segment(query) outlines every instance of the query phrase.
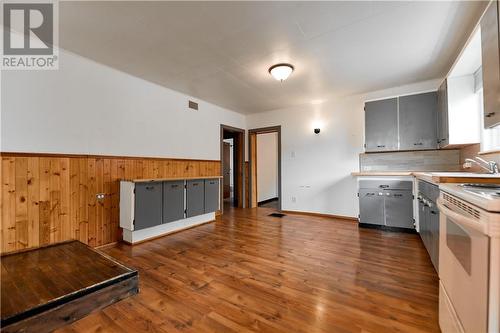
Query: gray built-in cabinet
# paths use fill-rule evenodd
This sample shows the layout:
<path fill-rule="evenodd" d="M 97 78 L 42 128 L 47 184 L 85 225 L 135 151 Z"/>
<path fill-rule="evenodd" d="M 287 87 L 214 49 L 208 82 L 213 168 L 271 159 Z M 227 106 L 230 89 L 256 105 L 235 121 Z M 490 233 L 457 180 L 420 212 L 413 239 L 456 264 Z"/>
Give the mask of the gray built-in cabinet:
<path fill-rule="evenodd" d="M 388 99 L 369 102 L 365 103 L 365 141 L 366 151 L 393 151 L 398 149 L 398 103 L 397 98 Z"/>
<path fill-rule="evenodd" d="M 365 151 L 370 152 L 433 149 L 437 149 L 437 102 L 438 104 L 437 92 L 424 93 L 381 100 L 368 102 L 365 103 Z"/>
<path fill-rule="evenodd" d="M 439 196 L 439 186 L 419 180 L 418 183 L 418 198 L 419 232 L 424 245 L 428 252 L 436 271 L 438 271 L 439 263 L 439 210 L 436 204 L 437 199 Z"/>
<path fill-rule="evenodd" d="M 216 211 L 218 209 L 219 201 L 219 181 L 216 179 L 206 179 L 205 182 L 204 203 L 205 203 L 204 209 L 205 213 Z"/>
<path fill-rule="evenodd" d="M 164 181 L 163 184 L 163 223 L 167 223 L 179 220 L 184 218 L 184 181 Z"/>
<path fill-rule="evenodd" d="M 429 92 L 420 94 L 399 97 L 399 131 L 400 143 L 399 150 L 437 149 L 437 131 L 436 127 L 437 117 L 437 92 Z"/>
<path fill-rule="evenodd" d="M 139 230 L 196 216 L 217 211 L 219 208 L 219 179 L 198 179 L 194 180 L 182 180 L 164 181 L 136 182 L 135 187 L 134 218 L 134 230 Z"/>
<path fill-rule="evenodd" d="M 500 10 L 498 1 L 492 1 L 483 16 L 480 23 L 481 31 L 482 64 L 483 86 L 484 116 L 484 128 L 491 128 L 500 125 L 500 37 Z"/>
<path fill-rule="evenodd" d="M 162 183 L 160 182 L 156 183 L 153 182 L 149 183 L 137 183 L 135 187 L 135 203 L 134 212 L 135 214 L 134 229 L 139 230 L 151 227 L 162 223 L 162 209 L 163 204 L 162 200 Z"/>
<path fill-rule="evenodd" d="M 414 229 L 413 208 L 413 182 L 409 180 L 408 181 L 392 180 L 359 180 L 359 197 L 360 213 L 359 220 L 361 224 L 381 226 L 397 228 Z"/>
<path fill-rule="evenodd" d="M 186 191 L 186 213 L 187 217 L 192 217 L 198 215 L 205 214 L 205 189 L 204 187 L 205 183 L 203 179 L 199 180 L 187 180 Z"/>

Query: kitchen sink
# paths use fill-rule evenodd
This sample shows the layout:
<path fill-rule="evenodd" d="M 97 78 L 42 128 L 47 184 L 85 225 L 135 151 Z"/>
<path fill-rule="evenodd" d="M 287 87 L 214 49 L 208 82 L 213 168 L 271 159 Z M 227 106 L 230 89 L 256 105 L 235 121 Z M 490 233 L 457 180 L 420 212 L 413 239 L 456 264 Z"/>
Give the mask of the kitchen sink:
<path fill-rule="evenodd" d="M 461 184 L 462 187 L 467 188 L 471 188 L 486 189 L 499 190 L 500 192 L 500 186 L 499 184 L 485 183 L 467 183 L 465 184 Z"/>
<path fill-rule="evenodd" d="M 500 185 L 498 184 L 484 183 L 469 183 L 465 184 L 460 184 L 460 186 L 464 188 L 465 191 L 488 197 L 488 196 L 493 198 L 500 197 Z"/>

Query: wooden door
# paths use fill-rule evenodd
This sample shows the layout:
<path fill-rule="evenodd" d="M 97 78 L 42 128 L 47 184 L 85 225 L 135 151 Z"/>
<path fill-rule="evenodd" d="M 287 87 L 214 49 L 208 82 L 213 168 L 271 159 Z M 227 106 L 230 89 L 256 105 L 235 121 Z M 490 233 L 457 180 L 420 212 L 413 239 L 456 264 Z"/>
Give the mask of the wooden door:
<path fill-rule="evenodd" d="M 230 197 L 230 171 L 231 173 L 230 166 L 230 144 L 224 141 L 223 146 L 223 198 L 225 199 Z"/>

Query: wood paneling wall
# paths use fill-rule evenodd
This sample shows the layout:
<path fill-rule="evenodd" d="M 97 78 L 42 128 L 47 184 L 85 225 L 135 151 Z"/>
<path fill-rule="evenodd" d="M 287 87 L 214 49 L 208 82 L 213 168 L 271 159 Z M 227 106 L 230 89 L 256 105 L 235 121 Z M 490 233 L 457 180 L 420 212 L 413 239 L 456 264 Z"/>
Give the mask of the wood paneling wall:
<path fill-rule="evenodd" d="M 122 238 L 119 226 L 119 179 L 145 179 L 184 176 L 189 177 L 220 176 L 220 161 L 95 156 L 77 155 L 31 154 L 1 153 L 1 224 L 0 251 L 4 253 L 74 239 L 79 240 L 94 247 L 116 242 Z M 96 193 L 105 193 L 105 200 L 96 200 Z"/>

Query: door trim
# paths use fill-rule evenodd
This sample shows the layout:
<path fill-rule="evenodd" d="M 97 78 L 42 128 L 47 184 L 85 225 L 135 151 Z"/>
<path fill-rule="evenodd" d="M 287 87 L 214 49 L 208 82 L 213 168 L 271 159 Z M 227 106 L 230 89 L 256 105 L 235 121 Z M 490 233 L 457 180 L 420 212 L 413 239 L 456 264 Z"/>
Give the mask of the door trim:
<path fill-rule="evenodd" d="M 248 193 L 249 197 L 248 203 L 250 208 L 256 207 L 257 199 L 253 197 L 253 186 L 255 187 L 257 185 L 251 185 L 257 180 L 253 178 L 253 173 L 256 172 L 256 158 L 252 158 L 252 151 L 257 148 L 255 143 L 255 147 L 253 147 L 252 141 L 251 137 L 260 134 L 273 133 L 277 133 L 278 139 L 278 157 L 277 155 L 278 163 L 278 210 L 281 211 L 282 209 L 282 167 L 281 144 L 281 125 L 267 127 L 257 128 L 248 130 L 248 142 L 249 176 L 249 189 Z M 255 196 L 258 194 L 255 192 Z"/>

